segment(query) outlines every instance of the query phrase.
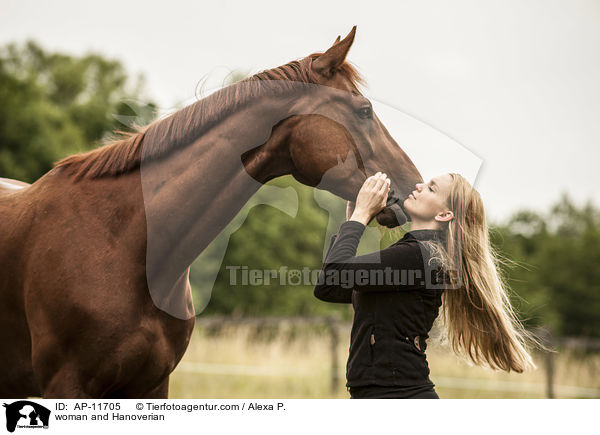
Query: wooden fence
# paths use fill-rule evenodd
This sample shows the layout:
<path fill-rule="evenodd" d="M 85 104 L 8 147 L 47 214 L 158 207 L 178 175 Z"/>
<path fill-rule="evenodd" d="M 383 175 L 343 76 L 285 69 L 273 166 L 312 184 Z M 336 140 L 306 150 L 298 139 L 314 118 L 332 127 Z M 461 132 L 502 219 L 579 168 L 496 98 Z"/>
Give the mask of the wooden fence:
<path fill-rule="evenodd" d="M 338 390 L 342 381 L 339 374 L 345 362 L 340 361 L 338 349 L 342 329 L 346 334 L 350 326 L 348 322 L 343 322 L 336 316 L 306 317 L 246 317 L 210 316 L 210 317 L 197 317 L 196 325 L 217 334 L 219 330 L 229 327 L 249 326 L 258 330 L 269 328 L 280 328 L 286 326 L 309 326 L 322 327 L 326 330 L 329 338 L 330 378 L 330 388 L 333 395 Z M 600 340 L 576 337 L 553 337 L 549 328 L 538 328 L 532 332 L 542 339 L 547 348 L 556 350 L 552 352 L 544 352 L 541 356 L 543 360 L 545 376 L 545 397 L 550 398 L 555 398 L 555 355 L 563 351 L 576 351 L 588 353 L 600 353 Z M 436 378 L 436 384 L 453 388 L 460 386 L 468 388 L 474 381 L 470 379 L 454 378 Z M 600 398 L 597 389 L 574 388 L 574 395 Z M 515 391 L 513 386 L 506 386 L 504 391 Z M 471 387 L 476 389 L 475 384 Z"/>
<path fill-rule="evenodd" d="M 545 379 L 546 386 L 545 389 L 545 394 L 547 398 L 555 398 L 555 355 L 561 351 L 575 351 L 590 354 L 600 353 L 600 340 L 598 339 L 579 337 L 554 337 L 550 328 L 537 328 L 533 332 L 543 339 L 544 343 L 547 347 L 557 352 L 544 352 L 542 355 L 544 361 Z"/>
<path fill-rule="evenodd" d="M 330 380 L 330 388 L 332 392 L 337 391 L 340 381 L 338 374 L 341 368 L 337 350 L 340 340 L 340 330 L 343 325 L 347 325 L 336 316 L 306 317 L 242 317 L 238 318 L 223 316 L 213 316 L 209 317 L 197 317 L 196 324 L 202 327 L 213 331 L 224 328 L 228 326 L 251 326 L 258 329 L 264 327 L 268 327 L 288 325 L 299 326 L 324 326 L 329 336 Z"/>

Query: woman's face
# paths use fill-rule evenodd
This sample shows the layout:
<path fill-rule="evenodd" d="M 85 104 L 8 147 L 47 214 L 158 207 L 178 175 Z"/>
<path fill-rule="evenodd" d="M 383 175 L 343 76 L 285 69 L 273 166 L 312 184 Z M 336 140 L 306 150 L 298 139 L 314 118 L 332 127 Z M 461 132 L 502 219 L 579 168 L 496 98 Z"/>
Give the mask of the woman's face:
<path fill-rule="evenodd" d="M 420 183 L 416 185 L 416 189 L 410 195 L 403 203 L 405 209 L 410 216 L 413 222 L 417 221 L 422 222 L 437 222 L 450 220 L 452 216 L 447 215 L 448 209 L 446 202 L 450 193 L 452 178 L 449 174 L 444 174 L 433 178 L 427 183 Z"/>

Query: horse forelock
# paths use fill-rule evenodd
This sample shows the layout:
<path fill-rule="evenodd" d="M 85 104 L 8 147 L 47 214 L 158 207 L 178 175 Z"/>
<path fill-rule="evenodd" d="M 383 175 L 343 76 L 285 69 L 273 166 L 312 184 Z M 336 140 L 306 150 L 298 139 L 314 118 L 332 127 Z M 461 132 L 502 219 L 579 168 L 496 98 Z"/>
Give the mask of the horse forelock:
<path fill-rule="evenodd" d="M 292 61 L 284 65 L 263 71 L 220 90 L 162 119 L 157 120 L 145 126 L 137 127 L 134 132 L 123 132 L 117 131 L 118 137 L 107 142 L 101 147 L 82 154 L 72 155 L 57 162 L 54 167 L 63 169 L 69 175 L 77 179 L 121 175 L 140 167 L 142 160 L 149 161 L 161 158 L 170 152 L 189 144 L 202 133 L 235 109 L 247 103 L 264 89 L 264 82 L 275 83 L 280 82 L 280 89 L 284 90 L 292 86 L 292 82 L 311 83 L 318 84 L 318 80 L 311 68 L 311 63 L 322 53 L 314 53 L 303 59 Z M 353 66 L 346 61 L 337 69 L 349 82 L 354 91 L 358 92 L 357 84 L 364 84 L 364 80 Z"/>

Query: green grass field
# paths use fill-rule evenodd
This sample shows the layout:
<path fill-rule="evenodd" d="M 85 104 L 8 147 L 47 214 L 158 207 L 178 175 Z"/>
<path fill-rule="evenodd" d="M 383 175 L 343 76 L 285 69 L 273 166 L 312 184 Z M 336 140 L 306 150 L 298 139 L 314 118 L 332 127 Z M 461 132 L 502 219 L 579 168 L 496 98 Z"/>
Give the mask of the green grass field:
<path fill-rule="evenodd" d="M 336 389 L 332 391 L 332 359 L 329 335 L 323 326 L 283 327 L 265 331 L 249 326 L 231 326 L 214 333 L 203 327 L 197 327 L 185 356 L 171 377 L 169 398 L 349 398 L 345 385 L 345 370 L 349 341 L 349 324 L 340 328 L 339 343 L 336 349 L 338 364 Z M 450 350 L 430 340 L 427 352 L 433 382 L 440 398 L 544 398 L 546 389 L 543 357 L 539 354 L 534 357 L 538 370 L 521 374 L 509 374 L 479 367 L 471 367 L 457 358 Z M 600 397 L 599 355 L 584 358 L 567 352 L 561 352 L 554 357 L 554 393 L 556 398 L 577 398 Z"/>

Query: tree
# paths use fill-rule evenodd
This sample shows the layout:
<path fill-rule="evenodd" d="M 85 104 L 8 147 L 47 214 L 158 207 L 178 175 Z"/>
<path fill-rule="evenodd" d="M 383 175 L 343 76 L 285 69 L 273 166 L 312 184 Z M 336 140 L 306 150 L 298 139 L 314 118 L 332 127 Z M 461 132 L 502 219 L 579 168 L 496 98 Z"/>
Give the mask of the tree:
<path fill-rule="evenodd" d="M 328 304 L 316 299 L 313 294 L 313 285 L 305 280 L 305 268 L 311 271 L 320 269 L 322 265 L 324 242 L 329 216 L 327 211 L 319 207 L 314 198 L 314 189 L 299 183 L 289 176 L 271 180 L 268 184 L 281 187 L 290 186 L 298 193 L 298 213 L 294 218 L 269 205 L 257 205 L 251 208 L 243 224 L 230 238 L 224 258 L 207 256 L 193 265 L 191 276 L 192 287 L 196 288 L 203 277 L 203 270 L 215 267 L 219 270 L 210 301 L 206 309 L 205 314 L 270 315 L 315 315 L 336 313 L 347 317 L 352 313 L 348 305 Z M 272 270 L 276 273 L 267 284 L 253 285 L 247 272 L 243 272 L 242 267 L 260 274 L 260 281 L 264 276 L 263 271 Z M 345 208 L 344 201 L 338 199 L 340 209 Z M 242 273 L 247 275 L 248 282 L 244 283 Z"/>
<path fill-rule="evenodd" d="M 131 102 L 140 98 L 143 82 L 141 76 L 134 86 L 129 86 L 126 73 L 120 62 L 103 58 L 97 54 L 89 54 L 82 57 L 75 57 L 59 53 L 47 53 L 33 41 L 21 46 L 11 44 L 0 49 L 0 151 L 0 176 L 32 182 L 51 169 L 53 162 L 68 155 L 93 148 L 107 135 L 116 129 L 125 130 L 131 127 L 117 120 L 114 115 L 132 116 L 141 111 L 144 116 L 137 122 L 143 124 L 154 118 L 153 104 L 135 103 Z"/>
<path fill-rule="evenodd" d="M 518 266 L 504 268 L 508 283 L 513 291 L 514 304 L 521 309 L 529 325 L 548 325 L 559 335 L 600 337 L 600 254 L 600 211 L 590 203 L 580 208 L 576 207 L 567 194 L 563 193 L 560 199 L 551 209 L 545 218 L 533 211 L 522 211 L 515 214 L 506 225 L 498 228 L 493 237 L 494 245 L 508 258 L 517 262 Z"/>

